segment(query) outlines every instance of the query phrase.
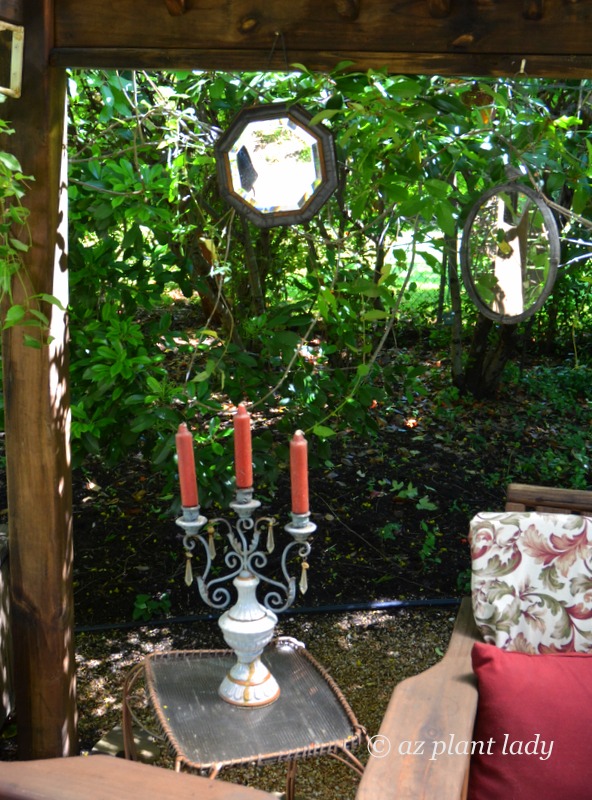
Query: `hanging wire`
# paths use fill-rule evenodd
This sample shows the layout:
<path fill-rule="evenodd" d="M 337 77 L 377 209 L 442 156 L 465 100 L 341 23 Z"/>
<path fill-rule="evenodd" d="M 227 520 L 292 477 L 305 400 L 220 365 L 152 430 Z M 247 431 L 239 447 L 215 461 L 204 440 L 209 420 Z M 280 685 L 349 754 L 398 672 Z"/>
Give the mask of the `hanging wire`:
<path fill-rule="evenodd" d="M 274 39 L 271 48 L 266 67 L 266 70 L 269 72 L 278 41 L 280 41 L 283 55 L 284 65 L 287 72 L 289 69 L 286 46 L 284 35 L 281 31 L 274 31 Z"/>

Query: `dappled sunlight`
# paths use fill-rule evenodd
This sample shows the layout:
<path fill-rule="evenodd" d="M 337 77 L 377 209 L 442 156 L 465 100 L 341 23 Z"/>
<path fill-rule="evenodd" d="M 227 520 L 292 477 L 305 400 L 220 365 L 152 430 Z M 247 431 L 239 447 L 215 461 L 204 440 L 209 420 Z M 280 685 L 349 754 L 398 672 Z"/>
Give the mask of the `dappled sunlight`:
<path fill-rule="evenodd" d="M 12 660 L 12 634 L 10 622 L 9 570 L 7 554 L 7 540 L 4 535 L 0 534 L 0 726 L 4 723 L 8 716 L 12 713 L 14 705 L 14 694 Z"/>
<path fill-rule="evenodd" d="M 446 649 L 456 611 L 433 608 L 400 610 L 394 612 L 368 611 L 334 614 L 285 614 L 280 617 L 278 635 L 290 636 L 304 643 L 311 655 L 323 666 L 342 689 L 358 720 L 372 734 L 376 733 L 394 687 L 398 682 L 436 663 Z M 220 633 L 216 622 L 197 622 L 191 625 L 181 624 L 158 628 L 147 625 L 129 630 L 116 630 L 79 634 L 77 640 L 77 653 L 80 719 L 79 728 L 83 751 L 91 750 L 95 743 L 121 722 L 123 680 L 128 670 L 149 653 L 180 649 L 216 649 L 220 647 Z M 337 786 L 342 800 L 353 800 L 357 781 L 351 772 L 327 758 L 306 760 L 299 765 L 297 784 L 304 795 L 322 800 L 335 800 Z M 248 784 L 271 791 L 281 791 L 285 777 L 285 766 L 272 765 L 264 768 L 240 767 L 222 771 L 222 779 Z M 153 730 L 154 718 L 141 712 L 142 720 Z M 170 768 L 172 763 L 163 752 L 158 763 Z"/>

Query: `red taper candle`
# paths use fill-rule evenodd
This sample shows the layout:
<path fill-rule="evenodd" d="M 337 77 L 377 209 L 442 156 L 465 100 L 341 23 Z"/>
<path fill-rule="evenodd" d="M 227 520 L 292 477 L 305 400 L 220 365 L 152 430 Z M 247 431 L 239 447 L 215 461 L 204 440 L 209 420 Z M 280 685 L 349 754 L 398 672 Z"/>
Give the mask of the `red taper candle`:
<path fill-rule="evenodd" d="M 186 423 L 180 423 L 176 437 L 176 447 L 178 459 L 178 469 L 179 475 L 182 507 L 196 507 L 198 504 L 198 492 L 195 467 L 193 444 L 193 438 L 187 427 Z"/>
<path fill-rule="evenodd" d="M 292 513 L 297 514 L 307 514 L 309 510 L 308 465 L 308 447 L 307 442 L 302 431 L 298 430 L 295 433 L 290 443 L 290 465 L 291 485 Z"/>
<path fill-rule="evenodd" d="M 251 418 L 242 402 L 238 407 L 237 411 L 234 417 L 234 445 L 236 489 L 250 489 L 253 485 L 252 456 L 251 431 Z"/>

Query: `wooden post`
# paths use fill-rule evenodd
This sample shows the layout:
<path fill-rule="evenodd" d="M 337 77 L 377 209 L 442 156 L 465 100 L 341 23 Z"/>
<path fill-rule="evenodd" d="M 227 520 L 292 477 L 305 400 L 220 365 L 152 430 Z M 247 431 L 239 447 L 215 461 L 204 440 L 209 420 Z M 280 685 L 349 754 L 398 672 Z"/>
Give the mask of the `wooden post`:
<path fill-rule="evenodd" d="M 28 759 L 71 755 L 77 752 L 72 579 L 72 503 L 69 440 L 69 390 L 66 315 L 55 306 L 43 303 L 40 307 L 49 316 L 52 341 L 37 348 L 25 345 L 22 327 L 11 328 L 3 334 L 3 362 L 6 426 L 10 572 L 19 758 Z M 52 294 L 67 305 L 66 241 L 67 237 L 66 178 L 67 159 L 64 141 L 65 71 L 47 66 L 53 33 L 53 0 L 22 0 L 25 29 L 25 47 L 22 97 L 16 100 L 7 100 L 2 111 L 7 113 L 16 132 L 2 144 L 20 160 L 24 173 L 34 177 L 24 201 L 30 212 L 28 221 L 32 246 L 24 256 L 24 265 L 13 285 L 13 303 L 24 303 L 38 293 Z M 27 327 L 26 332 L 46 341 L 41 331 Z"/>

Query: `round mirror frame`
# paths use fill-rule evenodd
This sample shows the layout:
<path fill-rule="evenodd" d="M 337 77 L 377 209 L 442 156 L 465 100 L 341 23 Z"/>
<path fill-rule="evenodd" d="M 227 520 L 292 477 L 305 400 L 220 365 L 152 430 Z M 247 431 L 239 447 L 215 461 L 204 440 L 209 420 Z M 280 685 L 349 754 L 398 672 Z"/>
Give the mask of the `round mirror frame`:
<path fill-rule="evenodd" d="M 556 278 L 560 252 L 560 241 L 556 221 L 549 207 L 541 195 L 529 187 L 518 183 L 513 182 L 498 185 L 482 193 L 472 207 L 467 217 L 463 230 L 460 252 L 461 273 L 465 287 L 472 301 L 484 316 L 496 322 L 504 324 L 516 324 L 528 318 L 537 312 L 551 293 Z M 492 309 L 481 296 L 475 282 L 472 268 L 470 247 L 473 225 L 478 214 L 488 200 L 504 193 L 526 195 L 541 213 L 548 238 L 549 265 L 546 279 L 536 300 L 520 313 L 515 315 L 503 314 Z"/>
<path fill-rule="evenodd" d="M 298 224 L 308 221 L 316 214 L 338 187 L 337 161 L 334 140 L 331 132 L 322 124 L 311 125 L 311 115 L 299 105 L 291 105 L 284 103 L 275 103 L 244 108 L 236 116 L 227 130 L 217 141 L 214 147 L 218 179 L 221 193 L 225 200 L 242 215 L 258 227 L 265 228 Z M 316 142 L 317 148 L 318 165 L 320 169 L 320 179 L 301 207 L 287 210 L 260 210 L 246 200 L 234 187 L 230 153 L 248 125 L 258 122 L 285 118 L 301 129 Z"/>

